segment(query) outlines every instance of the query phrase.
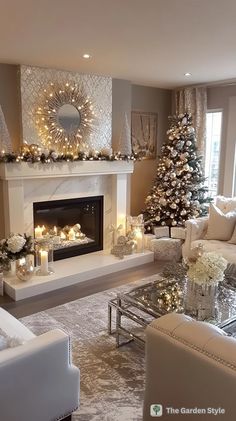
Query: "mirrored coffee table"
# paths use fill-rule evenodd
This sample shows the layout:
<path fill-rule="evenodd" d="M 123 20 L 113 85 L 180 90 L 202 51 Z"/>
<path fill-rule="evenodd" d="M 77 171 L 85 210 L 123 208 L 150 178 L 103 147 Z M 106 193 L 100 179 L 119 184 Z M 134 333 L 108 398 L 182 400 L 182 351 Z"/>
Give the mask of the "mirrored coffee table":
<path fill-rule="evenodd" d="M 120 293 L 113 299 L 108 302 L 108 334 L 115 334 L 117 347 L 133 340 L 142 345 L 145 343 L 145 336 L 144 329 L 152 320 L 174 311 L 175 312 L 187 314 L 196 319 L 199 319 L 199 309 L 198 314 L 194 311 L 187 309 L 185 301 L 186 295 L 186 279 L 179 280 L 164 278 L 159 278 L 159 280 L 157 275 L 157 280 L 137 287 L 131 290 L 127 293 Z M 216 297 L 213 315 L 211 318 L 204 318 L 204 312 L 201 316 L 201 319 L 216 325 L 224 330 L 231 335 L 236 335 L 236 292 L 222 284 L 219 284 L 217 297 Z"/>

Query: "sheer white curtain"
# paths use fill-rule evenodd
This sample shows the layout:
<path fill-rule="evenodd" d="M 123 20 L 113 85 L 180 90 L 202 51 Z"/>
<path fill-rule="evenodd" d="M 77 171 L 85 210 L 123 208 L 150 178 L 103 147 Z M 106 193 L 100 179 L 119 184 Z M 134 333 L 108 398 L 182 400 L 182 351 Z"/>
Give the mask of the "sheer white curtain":
<path fill-rule="evenodd" d="M 197 141 L 197 145 L 199 153 L 204 157 L 205 153 L 206 129 L 206 123 L 207 101 L 207 91 L 206 87 L 187 87 L 175 91 L 175 100 L 176 114 L 179 114 L 187 112 L 192 114 L 193 120 L 193 124 L 195 129 Z"/>

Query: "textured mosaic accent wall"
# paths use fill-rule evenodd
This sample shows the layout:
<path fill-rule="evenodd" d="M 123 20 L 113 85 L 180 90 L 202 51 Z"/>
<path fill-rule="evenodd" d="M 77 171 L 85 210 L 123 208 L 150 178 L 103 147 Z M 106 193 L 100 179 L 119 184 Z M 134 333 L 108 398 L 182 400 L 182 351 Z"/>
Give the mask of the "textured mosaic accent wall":
<path fill-rule="evenodd" d="M 43 91 L 51 82 L 64 84 L 67 83 L 82 83 L 86 94 L 90 97 L 93 102 L 95 113 L 97 117 L 96 122 L 96 131 L 92 133 L 86 141 L 90 148 L 97 150 L 111 147 L 111 130 L 112 108 L 112 78 L 93 75 L 88 75 L 60 70 L 42 68 L 26 66 L 21 66 L 21 89 L 22 111 L 23 140 L 30 144 L 33 143 L 41 144 L 35 125 L 35 110 L 38 104 L 38 100 Z"/>

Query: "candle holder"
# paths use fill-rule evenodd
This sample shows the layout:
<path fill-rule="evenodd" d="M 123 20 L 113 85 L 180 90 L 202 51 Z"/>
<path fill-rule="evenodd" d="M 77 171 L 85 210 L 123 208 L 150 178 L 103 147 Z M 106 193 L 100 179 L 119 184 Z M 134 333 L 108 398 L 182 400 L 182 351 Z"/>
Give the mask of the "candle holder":
<path fill-rule="evenodd" d="M 140 215 L 136 217 L 128 217 L 127 223 L 129 224 L 130 235 L 133 240 L 134 240 L 136 245 L 135 248 L 137 253 L 143 253 L 144 251 L 144 228 L 143 215 Z"/>
<path fill-rule="evenodd" d="M 53 258 L 53 240 L 49 238 L 45 238 L 41 239 L 37 239 L 35 242 L 35 246 L 36 268 L 36 275 L 41 276 L 46 276 L 54 273 Z"/>

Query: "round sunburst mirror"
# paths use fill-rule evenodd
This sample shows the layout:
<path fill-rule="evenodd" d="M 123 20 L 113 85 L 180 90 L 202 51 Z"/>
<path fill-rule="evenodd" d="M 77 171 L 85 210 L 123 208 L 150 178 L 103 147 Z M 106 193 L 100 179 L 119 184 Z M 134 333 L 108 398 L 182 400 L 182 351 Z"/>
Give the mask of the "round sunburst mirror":
<path fill-rule="evenodd" d="M 82 151 L 85 144 L 89 136 L 94 129 L 94 123 L 95 117 L 92 102 L 86 95 L 82 86 L 74 85 L 67 83 L 63 86 L 51 83 L 49 87 L 44 90 L 41 101 L 36 110 L 36 124 L 41 141 L 47 148 L 53 149 L 60 153 L 71 153 L 76 154 L 78 151 Z"/>

